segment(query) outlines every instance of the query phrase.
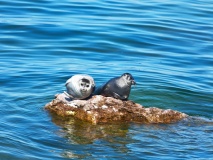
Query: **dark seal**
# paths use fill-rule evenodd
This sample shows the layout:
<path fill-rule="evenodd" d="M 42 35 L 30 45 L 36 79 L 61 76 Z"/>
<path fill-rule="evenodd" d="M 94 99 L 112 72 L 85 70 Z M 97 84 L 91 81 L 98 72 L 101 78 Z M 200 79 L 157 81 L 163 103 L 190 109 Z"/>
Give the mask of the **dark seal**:
<path fill-rule="evenodd" d="M 128 99 L 130 93 L 131 87 L 131 85 L 135 85 L 136 83 L 133 77 L 130 73 L 125 73 L 120 76 L 121 77 L 116 77 L 111 79 L 105 84 L 97 89 L 96 94 L 99 94 L 108 97 L 112 97 L 117 99 L 126 100 Z"/>

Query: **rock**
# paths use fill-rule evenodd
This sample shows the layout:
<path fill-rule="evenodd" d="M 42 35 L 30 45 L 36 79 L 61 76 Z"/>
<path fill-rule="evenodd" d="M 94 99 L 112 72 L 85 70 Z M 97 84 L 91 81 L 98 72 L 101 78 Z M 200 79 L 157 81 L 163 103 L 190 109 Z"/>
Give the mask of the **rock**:
<path fill-rule="evenodd" d="M 151 123 L 171 123 L 176 122 L 189 116 L 183 113 L 169 109 L 165 110 L 154 107 L 146 108 L 138 104 L 131 101 L 124 101 L 110 97 L 105 97 L 100 95 L 96 95 L 87 100 L 73 100 L 63 93 L 56 95 L 54 100 L 47 104 L 46 103 L 45 109 L 60 116 L 68 118 L 70 115 L 84 121 L 88 121 L 94 124 L 102 123 L 119 122 L 128 122 Z"/>

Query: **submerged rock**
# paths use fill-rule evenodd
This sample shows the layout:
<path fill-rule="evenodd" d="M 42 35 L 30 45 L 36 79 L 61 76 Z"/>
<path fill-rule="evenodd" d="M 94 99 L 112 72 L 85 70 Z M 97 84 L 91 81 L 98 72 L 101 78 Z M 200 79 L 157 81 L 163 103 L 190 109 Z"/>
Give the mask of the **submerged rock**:
<path fill-rule="evenodd" d="M 68 118 L 70 115 L 84 121 L 88 121 L 94 124 L 102 123 L 117 122 L 129 122 L 152 123 L 171 123 L 176 122 L 188 116 L 184 113 L 183 113 L 169 109 L 165 110 L 154 107 L 146 108 L 138 104 L 131 101 L 124 101 L 110 97 L 105 97 L 100 95 L 96 95 L 87 100 L 73 100 L 65 94 L 61 93 L 56 95 L 54 100 L 47 104 L 46 103 L 45 109 L 60 116 Z"/>

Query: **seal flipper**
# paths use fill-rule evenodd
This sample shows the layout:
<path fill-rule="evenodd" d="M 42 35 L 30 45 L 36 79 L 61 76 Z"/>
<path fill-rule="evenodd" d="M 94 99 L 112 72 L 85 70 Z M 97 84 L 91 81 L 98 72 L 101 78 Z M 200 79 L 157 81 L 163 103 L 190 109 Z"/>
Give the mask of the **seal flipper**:
<path fill-rule="evenodd" d="M 117 99 L 120 99 L 125 101 L 129 99 L 128 98 L 125 94 L 125 96 L 121 96 L 118 94 L 114 92 L 113 93 L 113 97 Z"/>
<path fill-rule="evenodd" d="M 122 99 L 122 97 L 118 94 L 114 92 L 112 92 L 114 98 L 118 99 Z"/>

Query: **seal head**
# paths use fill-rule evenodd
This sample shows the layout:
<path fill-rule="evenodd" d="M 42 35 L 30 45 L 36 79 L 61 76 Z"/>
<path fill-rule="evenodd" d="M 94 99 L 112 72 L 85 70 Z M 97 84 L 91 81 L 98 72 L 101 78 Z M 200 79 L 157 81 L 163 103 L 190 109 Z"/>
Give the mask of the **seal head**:
<path fill-rule="evenodd" d="M 71 77 L 71 78 L 67 80 L 65 84 L 67 91 L 68 95 L 73 99 L 85 99 L 89 97 L 93 92 L 95 88 L 95 84 L 94 80 L 91 76 L 82 74 L 78 74 Z"/>

